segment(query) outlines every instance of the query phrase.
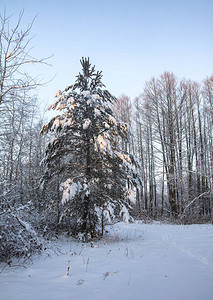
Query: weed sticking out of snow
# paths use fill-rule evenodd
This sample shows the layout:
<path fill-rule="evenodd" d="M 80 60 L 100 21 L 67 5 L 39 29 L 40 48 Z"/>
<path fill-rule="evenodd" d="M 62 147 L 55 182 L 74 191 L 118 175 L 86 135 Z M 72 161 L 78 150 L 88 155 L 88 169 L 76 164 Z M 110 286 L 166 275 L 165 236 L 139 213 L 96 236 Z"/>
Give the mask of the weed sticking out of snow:
<path fill-rule="evenodd" d="M 68 261 L 66 273 L 64 274 L 63 278 L 67 278 L 69 276 L 70 268 L 70 261 Z"/>
<path fill-rule="evenodd" d="M 117 274 L 119 272 L 115 271 L 117 272 L 107 272 L 102 275 L 104 275 L 103 280 L 104 280 L 109 276 L 113 276 Z"/>
<path fill-rule="evenodd" d="M 89 261 L 89 257 L 88 256 L 86 267 L 86 272 L 88 272 Z"/>

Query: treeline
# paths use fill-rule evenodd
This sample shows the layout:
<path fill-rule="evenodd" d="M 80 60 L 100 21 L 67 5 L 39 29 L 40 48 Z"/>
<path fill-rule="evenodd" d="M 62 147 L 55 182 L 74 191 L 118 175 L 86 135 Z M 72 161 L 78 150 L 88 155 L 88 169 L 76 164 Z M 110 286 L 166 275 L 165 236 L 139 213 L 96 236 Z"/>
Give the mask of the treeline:
<path fill-rule="evenodd" d="M 136 214 L 140 216 L 159 217 L 169 217 L 178 218 L 187 222 L 196 222 L 202 219 L 210 219 L 212 214 L 213 204 L 212 194 L 213 164 L 212 132 L 213 120 L 213 77 L 206 78 L 201 84 L 190 80 L 178 80 L 173 73 L 169 73 L 165 72 L 157 78 L 153 78 L 145 84 L 143 93 L 132 102 L 126 95 L 120 97 L 115 110 L 118 116 L 129 123 L 132 133 L 129 145 L 125 145 L 137 157 L 140 163 L 140 169 L 143 182 L 138 198 Z"/>

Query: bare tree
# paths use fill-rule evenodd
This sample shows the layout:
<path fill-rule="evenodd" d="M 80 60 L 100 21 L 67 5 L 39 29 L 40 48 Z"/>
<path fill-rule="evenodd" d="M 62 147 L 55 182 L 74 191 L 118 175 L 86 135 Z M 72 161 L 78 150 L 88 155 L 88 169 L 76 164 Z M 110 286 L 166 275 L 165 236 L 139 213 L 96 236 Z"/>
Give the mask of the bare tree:
<path fill-rule="evenodd" d="M 30 35 L 34 20 L 23 30 L 21 26 L 24 10 L 20 13 L 17 21 L 15 26 L 12 28 L 10 24 L 11 16 L 6 16 L 6 9 L 3 15 L 0 15 L 0 105 L 4 104 L 6 105 L 10 100 L 11 96 L 19 90 L 29 90 L 33 89 L 39 85 L 36 78 L 31 77 L 26 71 L 25 66 L 31 64 L 38 64 L 42 63 L 47 64 L 47 58 L 42 59 L 38 59 L 31 56 L 31 48 L 30 44 L 32 39 Z M 7 107 L 1 108 L 1 110 L 9 109 Z"/>

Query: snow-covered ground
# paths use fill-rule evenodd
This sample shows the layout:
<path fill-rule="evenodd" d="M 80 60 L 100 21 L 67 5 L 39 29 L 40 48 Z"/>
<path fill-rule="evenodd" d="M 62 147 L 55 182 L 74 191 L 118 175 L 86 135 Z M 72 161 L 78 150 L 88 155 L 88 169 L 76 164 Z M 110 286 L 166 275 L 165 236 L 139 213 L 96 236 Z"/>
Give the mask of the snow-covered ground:
<path fill-rule="evenodd" d="M 121 299 L 166 300 L 213 300 L 213 224 L 187 226 L 158 224 L 143 224 L 137 223 L 131 224 L 119 223 L 113 226 L 108 227 L 109 231 L 101 242 L 94 243 L 96 247 L 92 248 L 89 244 L 83 244 L 64 238 L 53 243 L 55 251 L 48 250 L 49 255 L 45 253 L 39 257 L 34 257 L 31 264 L 27 268 L 19 267 L 4 268 L 0 275 L 0 300 L 38 300 L 69 299 L 76 300 L 80 299 L 87 300 Z M 68 262 L 70 266 L 69 275 L 66 275 Z M 0 271 L 5 266 L 1 264 Z"/>

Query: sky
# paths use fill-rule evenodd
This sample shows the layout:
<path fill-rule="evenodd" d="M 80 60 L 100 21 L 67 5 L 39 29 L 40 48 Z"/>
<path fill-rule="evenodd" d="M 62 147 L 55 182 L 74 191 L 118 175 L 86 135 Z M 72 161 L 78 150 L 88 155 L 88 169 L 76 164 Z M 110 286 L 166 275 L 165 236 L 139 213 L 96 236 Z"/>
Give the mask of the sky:
<path fill-rule="evenodd" d="M 75 77 L 81 71 L 80 58 L 89 57 L 92 64 L 96 65 L 96 69 L 103 72 L 103 82 L 111 93 L 117 97 L 125 94 L 132 99 L 142 93 L 145 82 L 150 80 L 152 76 L 157 77 L 165 71 L 172 72 L 180 79 L 185 78 L 200 81 L 213 74 L 213 0 L 207 0 L 145 0 L 62 0 L 58 1 L 44 0 L 0 0 L 0 13 L 2 14 L 6 6 L 7 16 L 12 14 L 11 23 L 17 20 L 20 11 L 24 9 L 24 14 L 21 27 L 25 28 L 36 16 L 31 32 L 32 39 L 30 43 L 32 47 L 31 54 L 38 58 L 54 56 L 48 60 L 52 67 L 45 66 L 35 67 L 30 71 L 44 81 L 51 81 L 44 86 L 39 88 L 38 95 L 40 100 L 48 105 L 52 103 L 55 92 L 75 82 Z"/>

